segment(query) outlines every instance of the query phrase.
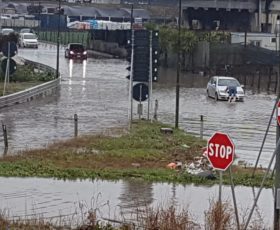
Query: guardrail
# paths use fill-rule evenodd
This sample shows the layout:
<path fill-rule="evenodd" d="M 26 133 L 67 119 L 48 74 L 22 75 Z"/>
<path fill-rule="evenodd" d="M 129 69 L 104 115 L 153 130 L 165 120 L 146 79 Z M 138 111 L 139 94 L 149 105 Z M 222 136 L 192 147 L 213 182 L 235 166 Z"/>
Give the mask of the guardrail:
<path fill-rule="evenodd" d="M 1 108 L 30 101 L 37 97 L 40 97 L 52 94 L 60 85 L 60 81 L 61 81 L 60 77 L 53 80 L 25 90 L 19 92 L 4 96 L 0 97 L 0 108 Z M 28 60 L 25 60 L 25 64 L 27 64 L 33 66 L 33 71 L 36 72 L 44 72 L 55 75 L 56 71 L 55 69 L 46 65 Z"/>

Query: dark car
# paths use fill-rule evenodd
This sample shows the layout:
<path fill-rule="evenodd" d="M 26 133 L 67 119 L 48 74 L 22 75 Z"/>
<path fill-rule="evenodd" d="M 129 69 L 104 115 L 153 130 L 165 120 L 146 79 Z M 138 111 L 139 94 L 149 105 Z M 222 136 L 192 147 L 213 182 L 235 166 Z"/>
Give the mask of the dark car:
<path fill-rule="evenodd" d="M 74 59 L 74 58 L 81 59 L 87 59 L 87 52 L 82 44 L 78 43 L 69 43 L 65 51 L 65 58 Z"/>

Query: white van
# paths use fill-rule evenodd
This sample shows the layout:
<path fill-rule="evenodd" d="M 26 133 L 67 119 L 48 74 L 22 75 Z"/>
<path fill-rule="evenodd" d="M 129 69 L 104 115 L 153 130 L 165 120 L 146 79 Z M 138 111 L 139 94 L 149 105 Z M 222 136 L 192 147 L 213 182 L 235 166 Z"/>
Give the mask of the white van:
<path fill-rule="evenodd" d="M 23 47 L 26 48 L 24 47 L 38 48 L 38 38 L 36 34 L 30 33 L 21 33 L 19 37 L 19 47 Z"/>

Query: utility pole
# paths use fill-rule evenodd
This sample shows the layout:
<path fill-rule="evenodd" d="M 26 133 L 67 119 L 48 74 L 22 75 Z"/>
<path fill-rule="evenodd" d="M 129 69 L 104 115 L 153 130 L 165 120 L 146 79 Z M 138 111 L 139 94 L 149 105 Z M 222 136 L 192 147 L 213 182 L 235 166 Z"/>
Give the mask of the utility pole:
<path fill-rule="evenodd" d="M 178 43 L 177 60 L 177 69 L 176 86 L 176 96 L 175 121 L 175 128 L 178 128 L 179 126 L 179 103 L 180 85 L 180 80 L 181 62 L 181 55 L 180 57 L 181 49 L 180 51 L 181 47 L 181 10 L 182 6 L 181 0 L 179 0 L 179 9 L 178 26 Z"/>
<path fill-rule="evenodd" d="M 274 188 L 275 186 L 274 193 L 274 230 L 278 230 L 280 229 L 279 218 L 280 220 L 279 204 L 280 202 L 277 202 L 278 200 L 280 201 L 280 197 L 277 196 L 279 192 L 279 196 L 280 194 L 280 152 L 277 152 L 276 155 L 275 167 L 275 171 Z M 276 33 L 278 33 L 278 39 L 279 43 L 278 47 L 278 60 L 279 62 L 280 54 L 280 17 L 278 14 L 276 24 Z M 280 96 L 280 61 L 278 64 L 278 69 L 277 88 L 277 100 L 279 100 Z M 280 135 L 280 127 L 277 121 L 276 134 L 276 144 L 279 139 Z"/>
<path fill-rule="evenodd" d="M 60 22 L 61 18 L 60 20 L 61 14 L 61 0 L 59 0 L 58 13 L 58 26 L 57 30 L 58 28 L 57 35 L 57 56 L 56 71 L 56 78 L 60 77 L 59 76 L 59 57 L 60 41 L 60 24 L 61 24 Z"/>

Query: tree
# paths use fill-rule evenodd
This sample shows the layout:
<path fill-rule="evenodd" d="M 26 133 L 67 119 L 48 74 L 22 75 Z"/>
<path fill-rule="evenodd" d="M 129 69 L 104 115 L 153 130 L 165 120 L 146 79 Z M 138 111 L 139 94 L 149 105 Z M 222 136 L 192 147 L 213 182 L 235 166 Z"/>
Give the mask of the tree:
<path fill-rule="evenodd" d="M 193 68 L 193 52 L 198 42 L 198 38 L 194 32 L 186 29 L 182 29 L 181 34 L 181 45 L 180 49 L 182 54 L 182 64 L 183 70 L 186 66 L 186 55 L 188 54 L 191 65 Z"/>
<path fill-rule="evenodd" d="M 168 52 L 170 49 L 170 44 L 172 37 L 172 29 L 169 28 L 164 26 L 159 29 L 159 39 L 160 49 L 160 53 L 164 55 L 164 66 L 167 67 L 168 65 L 167 61 L 168 57 Z"/>

